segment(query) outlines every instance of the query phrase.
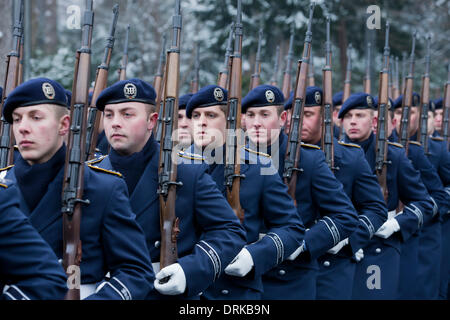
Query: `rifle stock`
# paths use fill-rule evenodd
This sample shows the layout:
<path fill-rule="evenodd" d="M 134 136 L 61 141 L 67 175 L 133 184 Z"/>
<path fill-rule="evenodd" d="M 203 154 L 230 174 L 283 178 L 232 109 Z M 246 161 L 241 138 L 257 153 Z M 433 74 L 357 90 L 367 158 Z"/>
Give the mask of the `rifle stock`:
<path fill-rule="evenodd" d="M 157 72 L 154 79 L 154 86 L 156 94 L 157 94 L 155 102 L 156 104 L 156 112 L 158 115 L 157 123 L 153 130 L 153 134 L 157 142 L 161 141 L 162 116 L 161 109 L 161 105 L 162 97 L 164 93 L 165 85 L 165 80 L 166 58 L 166 38 L 164 35 L 162 38 L 162 45 Z"/>
<path fill-rule="evenodd" d="M 258 42 L 258 44 L 255 62 L 254 71 L 254 72 L 251 77 L 250 88 L 251 91 L 253 89 L 260 85 L 261 64 L 261 45 L 262 41 L 263 31 L 261 28 L 259 31 Z"/>
<path fill-rule="evenodd" d="M 122 58 L 121 65 L 118 71 L 119 75 L 119 81 L 126 80 L 127 77 L 126 72 L 127 74 L 128 56 L 129 36 L 130 29 L 130 25 L 128 23 L 127 27 L 125 40 L 123 56 Z"/>
<path fill-rule="evenodd" d="M 293 49 L 294 37 L 294 24 L 292 24 L 291 27 L 291 32 L 289 46 L 289 50 L 286 59 L 286 65 L 283 77 L 282 92 L 286 100 L 287 100 L 290 94 L 292 87 L 292 62 L 294 53 Z"/>
<path fill-rule="evenodd" d="M 194 94 L 199 90 L 199 76 L 200 64 L 199 51 L 200 49 L 198 41 L 196 44 L 196 51 L 194 69 L 194 76 L 191 82 L 190 88 L 190 92 Z"/>
<path fill-rule="evenodd" d="M 279 66 L 280 48 L 280 46 L 277 46 L 276 51 L 275 59 L 274 61 L 274 65 L 272 77 L 270 83 L 273 86 L 278 86 L 278 82 Z"/>
<path fill-rule="evenodd" d="M 448 66 L 448 78 L 444 88 L 444 94 L 443 107 L 444 107 L 442 128 L 442 132 L 441 132 L 445 142 L 447 143 L 447 149 L 449 149 L 450 139 L 449 141 L 450 121 L 449 119 L 450 115 L 450 63 Z"/>
<path fill-rule="evenodd" d="M 230 66 L 230 57 L 233 52 L 232 43 L 234 32 L 234 21 L 231 25 L 230 31 L 227 43 L 225 58 L 224 65 L 223 63 L 223 68 L 219 73 L 218 80 L 217 82 L 219 86 L 223 88 L 228 89 L 228 77 Z"/>
<path fill-rule="evenodd" d="M 366 70 L 363 86 L 364 86 L 364 92 L 368 94 L 371 94 L 371 44 L 369 41 L 367 44 L 367 51 Z"/>
<path fill-rule="evenodd" d="M 424 149 L 425 154 L 428 154 L 428 116 L 430 96 L 430 77 L 429 73 L 430 67 L 430 56 L 431 36 L 427 36 L 427 51 L 425 59 L 425 70 L 424 74 L 422 78 L 421 97 L 421 101 L 419 111 L 420 118 L 419 123 L 417 134 L 417 141 L 420 142 Z"/>

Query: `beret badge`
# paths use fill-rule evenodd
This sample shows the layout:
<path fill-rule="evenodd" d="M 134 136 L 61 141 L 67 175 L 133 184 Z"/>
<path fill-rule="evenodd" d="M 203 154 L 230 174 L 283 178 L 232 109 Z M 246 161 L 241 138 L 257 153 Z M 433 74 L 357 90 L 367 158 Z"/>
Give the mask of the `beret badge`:
<path fill-rule="evenodd" d="M 265 95 L 267 102 L 272 103 L 275 101 L 275 95 L 273 91 L 271 90 L 267 90 L 265 93 Z"/>
<path fill-rule="evenodd" d="M 318 106 L 319 105 L 321 104 L 321 95 L 319 91 L 316 91 L 315 94 L 315 100 Z"/>
<path fill-rule="evenodd" d="M 367 96 L 367 99 L 366 97 L 368 107 L 372 108 L 373 106 L 373 100 L 371 96 Z"/>
<path fill-rule="evenodd" d="M 214 98 L 219 102 L 223 101 L 224 97 L 224 92 L 219 88 L 215 88 L 214 91 Z"/>
<path fill-rule="evenodd" d="M 133 99 L 136 97 L 137 93 L 137 87 L 132 83 L 127 83 L 124 87 L 124 96 L 129 99 Z"/>
<path fill-rule="evenodd" d="M 42 84 L 42 90 L 44 94 L 47 99 L 51 100 L 55 99 L 55 90 L 53 86 L 50 83 L 46 82 Z"/>

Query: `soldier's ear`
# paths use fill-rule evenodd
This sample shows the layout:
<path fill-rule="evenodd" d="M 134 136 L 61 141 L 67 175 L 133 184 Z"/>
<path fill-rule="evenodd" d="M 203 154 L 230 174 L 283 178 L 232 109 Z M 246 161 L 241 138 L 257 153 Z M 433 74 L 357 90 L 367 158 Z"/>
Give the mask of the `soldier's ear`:
<path fill-rule="evenodd" d="M 64 136 L 68 134 L 70 127 L 71 124 L 70 117 L 69 115 L 65 115 L 60 118 L 60 121 L 58 133 L 59 135 Z"/>
<path fill-rule="evenodd" d="M 153 129 L 156 125 L 158 117 L 158 113 L 154 112 L 149 115 L 148 120 L 147 126 L 148 130 L 153 130 Z"/>
<path fill-rule="evenodd" d="M 286 124 L 287 118 L 287 113 L 284 109 L 280 115 L 279 120 L 280 128 L 284 126 Z"/>

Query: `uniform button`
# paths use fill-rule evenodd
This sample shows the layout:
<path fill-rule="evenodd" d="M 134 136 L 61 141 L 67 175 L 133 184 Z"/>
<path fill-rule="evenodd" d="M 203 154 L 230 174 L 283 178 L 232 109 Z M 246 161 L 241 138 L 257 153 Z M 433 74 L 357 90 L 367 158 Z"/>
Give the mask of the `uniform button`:
<path fill-rule="evenodd" d="M 222 290 L 222 294 L 226 295 L 230 292 L 228 290 Z"/>
<path fill-rule="evenodd" d="M 330 262 L 328 261 L 324 261 L 323 265 L 326 267 L 329 267 L 330 266 Z"/>
<path fill-rule="evenodd" d="M 155 241 L 155 245 L 154 243 L 155 248 L 159 248 L 160 246 L 160 241 Z"/>
<path fill-rule="evenodd" d="M 375 252 L 377 253 L 381 253 L 381 249 L 380 248 L 376 248 Z"/>
<path fill-rule="evenodd" d="M 286 271 L 284 270 L 280 270 L 278 271 L 279 275 L 281 275 L 282 276 L 286 274 Z"/>

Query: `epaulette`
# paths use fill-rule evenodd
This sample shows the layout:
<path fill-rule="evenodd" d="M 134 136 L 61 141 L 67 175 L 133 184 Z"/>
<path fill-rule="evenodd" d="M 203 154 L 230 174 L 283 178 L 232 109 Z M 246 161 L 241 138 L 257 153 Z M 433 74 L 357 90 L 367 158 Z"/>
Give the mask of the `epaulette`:
<path fill-rule="evenodd" d="M 269 158 L 271 158 L 271 156 L 269 154 L 253 150 L 247 147 L 243 147 L 244 150 L 249 152 L 250 153 L 258 155 Z"/>
<path fill-rule="evenodd" d="M 435 136 L 431 137 L 432 140 L 437 141 L 444 141 L 444 138 L 439 136 L 437 136 L 433 137 Z"/>
<path fill-rule="evenodd" d="M 115 175 L 122 178 L 124 176 L 120 173 L 115 171 L 109 170 L 95 166 L 91 165 L 92 164 L 87 164 L 89 168 L 90 168 L 94 170 L 99 172 L 108 173 L 114 175 Z"/>
<path fill-rule="evenodd" d="M 305 143 L 303 143 L 302 141 L 301 146 L 307 148 L 311 148 L 320 150 L 321 148 L 319 146 Z"/>
<path fill-rule="evenodd" d="M 410 140 L 409 143 L 412 144 L 419 145 L 417 146 L 422 146 L 422 144 L 420 142 L 412 140 Z"/>
<path fill-rule="evenodd" d="M 193 160 L 199 160 L 203 161 L 206 159 L 200 155 L 187 152 L 183 151 L 179 151 L 178 153 L 178 157 L 179 156 L 186 159 Z"/>
<path fill-rule="evenodd" d="M 102 155 L 104 156 L 101 156 L 98 158 L 93 159 L 85 162 L 87 163 L 85 164 L 90 165 L 95 164 L 100 162 L 108 156 L 106 155 Z"/>
<path fill-rule="evenodd" d="M 391 145 L 401 148 L 403 148 L 403 146 L 401 144 L 393 142 L 388 141 L 388 144 Z"/>
<path fill-rule="evenodd" d="M 14 167 L 14 165 L 10 165 L 10 166 L 3 168 L 0 169 L 0 172 L 9 170 L 10 169 L 13 167 Z"/>
<path fill-rule="evenodd" d="M 346 143 L 342 141 L 337 142 L 341 145 L 346 146 L 360 148 L 362 147 L 356 144 L 350 143 Z"/>

